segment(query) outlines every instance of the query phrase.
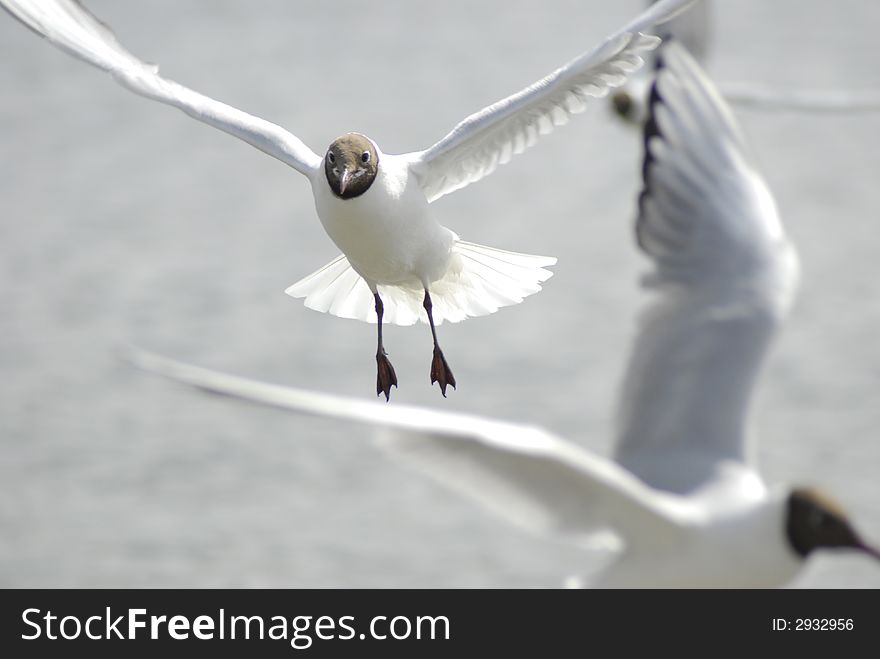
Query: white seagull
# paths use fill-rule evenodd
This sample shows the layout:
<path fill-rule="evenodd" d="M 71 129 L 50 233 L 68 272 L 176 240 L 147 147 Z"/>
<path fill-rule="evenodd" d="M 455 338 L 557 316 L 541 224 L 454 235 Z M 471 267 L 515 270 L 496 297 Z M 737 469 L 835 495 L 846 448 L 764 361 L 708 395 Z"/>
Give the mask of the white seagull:
<path fill-rule="evenodd" d="M 673 16 L 696 0 L 662 0 L 598 45 L 528 87 L 465 118 L 449 134 L 427 149 L 398 155 L 384 154 L 372 139 L 354 132 L 334 139 L 322 158 L 285 129 L 202 95 L 160 76 L 157 67 L 144 63 L 125 49 L 107 27 L 74 0 L 0 0 L 13 16 L 63 50 L 112 74 L 115 80 L 135 93 L 179 108 L 192 117 L 234 135 L 292 167 L 310 180 L 319 219 L 328 235 L 344 254 L 287 289 L 287 294 L 304 299 L 306 307 L 344 317 L 378 323 L 377 392 L 388 398 L 398 379 L 382 344 L 382 322 L 409 325 L 419 320 L 430 324 L 434 345 L 430 375 L 445 397 L 447 385 L 457 385 L 438 343 L 435 324 L 488 314 L 539 291 L 556 259 L 508 252 L 462 241 L 455 233 L 438 223 L 429 210 L 429 203 L 485 176 L 583 109 L 590 98 L 603 97 L 643 64 L 642 54 L 655 48 L 661 39 L 642 33 Z"/>
<path fill-rule="evenodd" d="M 725 81 L 716 84 L 724 98 L 730 103 L 740 107 L 747 107 L 765 111 L 784 111 L 810 113 L 856 113 L 880 111 L 880 89 L 811 89 L 773 86 L 753 81 Z M 660 35 L 664 40 L 672 38 L 682 43 L 696 60 L 703 65 L 710 52 L 713 38 L 712 3 L 708 0 L 704 0 L 665 23 Z M 616 116 L 633 125 L 640 126 L 647 116 L 648 93 L 653 81 L 653 62 L 633 75 L 609 97 L 611 107 Z"/>
<path fill-rule="evenodd" d="M 626 374 L 614 462 L 537 428 L 484 418 L 411 407 L 394 407 L 268 384 L 205 370 L 139 351 L 132 358 L 139 366 L 204 390 L 282 408 L 378 427 L 383 446 L 398 457 L 532 532 L 560 534 L 577 542 L 591 543 L 599 532 L 615 534 L 622 552 L 591 585 L 606 587 L 772 587 L 786 584 L 817 549 L 854 549 L 880 560 L 880 551 L 861 539 L 839 507 L 823 494 L 807 487 L 767 488 L 755 467 L 745 427 L 754 385 L 767 349 L 793 298 L 798 272 L 795 252 L 785 235 L 770 192 L 745 151 L 740 132 L 720 95 L 683 47 L 672 42 L 664 49 L 645 133 L 644 188 L 639 199 L 637 243 L 653 261 L 653 273 L 643 281 L 658 297 L 644 316 Z"/>

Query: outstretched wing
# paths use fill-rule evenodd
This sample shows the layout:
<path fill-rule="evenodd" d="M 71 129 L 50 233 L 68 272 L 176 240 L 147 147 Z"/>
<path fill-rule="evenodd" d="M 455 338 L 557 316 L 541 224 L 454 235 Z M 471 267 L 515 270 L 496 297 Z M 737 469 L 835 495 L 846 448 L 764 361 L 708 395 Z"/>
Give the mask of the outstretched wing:
<path fill-rule="evenodd" d="M 308 176 L 319 167 L 321 160 L 315 153 L 291 133 L 276 125 L 191 90 L 158 74 L 158 67 L 142 62 L 123 47 L 109 29 L 75 0 L 0 0 L 0 5 L 29 28 L 66 52 L 110 73 L 121 84 L 137 94 L 178 108 L 192 117 L 241 139 Z"/>
<path fill-rule="evenodd" d="M 482 178 L 536 142 L 538 137 L 567 122 L 570 116 L 583 111 L 589 99 L 605 96 L 609 90 L 622 85 L 628 76 L 643 65 L 642 54 L 655 48 L 661 40 L 641 33 L 677 15 L 696 0 L 661 0 L 593 50 L 580 56 L 528 87 L 467 117 L 440 141 L 423 151 L 409 154 L 411 166 L 430 202 Z"/>
<path fill-rule="evenodd" d="M 343 420 L 379 430 L 382 447 L 410 466 L 429 475 L 442 484 L 473 499 L 509 521 L 535 533 L 557 533 L 575 541 L 591 539 L 601 530 L 612 530 L 625 538 L 652 539 L 667 533 L 676 533 L 677 526 L 668 515 L 676 510 L 676 504 L 658 496 L 617 465 L 537 428 L 496 421 L 481 417 L 406 406 L 394 406 L 268 384 L 198 368 L 138 350 L 130 357 L 138 367 L 210 392 L 297 412 Z"/>
<path fill-rule="evenodd" d="M 771 193 L 745 153 L 742 137 L 724 100 L 683 47 L 671 42 L 661 52 L 661 66 L 649 103 L 650 117 L 645 127 L 644 188 L 640 197 L 636 231 L 639 246 L 654 261 L 654 271 L 645 281 L 658 297 L 644 314 L 624 383 L 616 451 L 618 461 L 654 486 L 679 492 L 690 490 L 711 478 L 723 464 L 748 466 L 750 458 L 746 441 L 746 422 L 752 389 L 770 341 L 788 309 L 796 287 L 797 267 L 796 254 L 785 236 Z"/>
<path fill-rule="evenodd" d="M 880 89 L 848 89 L 838 88 L 818 89 L 790 88 L 745 82 L 739 83 L 728 82 L 720 85 L 721 92 L 727 101 L 738 106 L 767 110 L 825 113 L 856 113 L 880 111 Z"/>

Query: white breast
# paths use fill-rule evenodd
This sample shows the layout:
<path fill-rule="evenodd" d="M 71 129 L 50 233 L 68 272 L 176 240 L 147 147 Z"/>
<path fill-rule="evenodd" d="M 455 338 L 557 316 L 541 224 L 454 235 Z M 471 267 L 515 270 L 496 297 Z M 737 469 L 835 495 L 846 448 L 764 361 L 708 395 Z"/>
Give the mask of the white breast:
<path fill-rule="evenodd" d="M 403 158 L 380 153 L 377 178 L 365 193 L 352 199 L 339 199 L 331 190 L 322 169 L 311 182 L 318 215 L 328 235 L 346 256 L 354 269 L 370 284 L 409 284 L 416 286 L 437 280 L 445 273 L 450 257 L 450 249 L 456 236 L 431 218 L 427 201 L 416 180 L 411 176 L 408 164 Z"/>

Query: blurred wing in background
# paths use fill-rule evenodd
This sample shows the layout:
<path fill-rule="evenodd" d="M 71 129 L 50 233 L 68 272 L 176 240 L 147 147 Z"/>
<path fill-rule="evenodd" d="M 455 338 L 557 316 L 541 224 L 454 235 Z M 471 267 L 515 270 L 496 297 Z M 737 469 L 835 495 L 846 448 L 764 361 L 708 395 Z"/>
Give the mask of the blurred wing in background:
<path fill-rule="evenodd" d="M 195 92 L 158 74 L 158 67 L 143 62 L 127 51 L 117 40 L 109 28 L 90 13 L 77 0 L 0 0 L 0 5 L 29 28 L 61 49 L 78 58 L 110 73 L 121 85 L 142 96 L 176 107 L 196 119 L 230 134 L 246 142 L 308 176 L 319 168 L 321 159 L 296 137 L 281 127 Z"/>
<path fill-rule="evenodd" d="M 136 351 L 129 357 L 140 368 L 205 391 L 291 411 L 352 422 L 378 433 L 380 446 L 394 458 L 480 504 L 492 512 L 523 529 L 539 535 L 552 534 L 595 548 L 597 539 L 607 541 L 609 532 L 629 540 L 649 542 L 662 534 L 676 533 L 678 528 L 671 519 L 671 506 L 618 466 L 538 428 L 473 416 L 405 406 L 391 406 L 250 380 L 184 364 L 151 353 Z"/>
<path fill-rule="evenodd" d="M 682 46 L 671 42 L 662 50 L 658 77 L 649 102 L 650 117 L 644 129 L 643 191 L 640 196 L 636 233 L 639 246 L 653 261 L 654 269 L 644 283 L 658 297 L 643 315 L 623 386 L 616 451 L 616 460 L 653 486 L 683 494 L 715 477 L 723 464 L 749 468 L 750 458 L 746 440 L 746 421 L 753 388 L 766 351 L 793 298 L 797 279 L 797 258 L 784 233 L 771 193 L 746 154 L 740 131 L 721 96 Z"/>
<path fill-rule="evenodd" d="M 658 31 L 658 35 L 664 40 L 673 39 L 685 47 L 694 59 L 701 63 L 709 56 L 713 37 L 712 6 L 712 0 L 704 0 L 690 6 L 667 22 L 663 24 L 662 30 Z M 653 0 L 648 4 L 654 4 L 657 0 Z"/>
<path fill-rule="evenodd" d="M 864 89 L 802 89 L 763 85 L 755 83 L 728 83 L 720 84 L 721 92 L 727 101 L 741 107 L 752 107 L 763 110 L 826 113 L 856 113 L 880 111 L 880 90 Z"/>

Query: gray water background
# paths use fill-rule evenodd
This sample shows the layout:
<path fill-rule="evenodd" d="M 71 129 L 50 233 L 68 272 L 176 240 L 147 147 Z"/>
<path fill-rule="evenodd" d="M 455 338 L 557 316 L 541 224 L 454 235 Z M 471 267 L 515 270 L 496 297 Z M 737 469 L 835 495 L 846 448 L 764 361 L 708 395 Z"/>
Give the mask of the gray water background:
<path fill-rule="evenodd" d="M 0 13 L 0 578 L 0 586 L 556 587 L 566 575 L 595 570 L 598 558 L 565 545 L 530 537 L 381 456 L 360 427 L 277 412 L 205 396 L 132 369 L 118 358 L 118 346 L 136 344 L 202 365 L 287 384 L 371 399 L 375 375 L 373 327 L 309 311 L 282 290 L 338 253 L 319 225 L 306 179 L 241 142 L 119 88 L 106 76 L 61 53 Z M 446 2 L 93 1 L 88 3 L 131 50 L 186 85 L 288 127 L 319 153 L 336 135 L 353 129 L 369 134 L 389 153 L 431 145 L 464 116 L 541 77 L 617 28 L 641 7 L 638 1 Z M 430 338 L 426 327 L 388 328 L 386 340 L 401 382 L 391 404 L 412 403 L 539 424 L 602 454 L 609 454 L 617 390 L 644 296 L 635 283 L 646 264 L 634 247 L 632 228 L 639 156 L 639 140 L 599 104 L 493 175 L 436 203 L 438 218 L 465 239 L 503 248 L 560 257 L 545 291 L 495 315 L 441 328 L 441 340 L 460 385 L 445 401 L 429 384 Z M 739 111 L 739 117 L 803 260 L 802 292 L 760 384 L 752 426 L 761 440 L 759 458 L 768 481 L 817 483 L 836 495 L 868 536 L 880 541 L 880 229 L 880 116 L 831 116 Z M 708 69 L 715 78 L 808 86 L 880 87 L 879 4 L 862 0 L 747 0 L 715 3 L 716 41 Z M 857 556 L 813 558 L 794 586 L 880 587 L 880 568 Z"/>

